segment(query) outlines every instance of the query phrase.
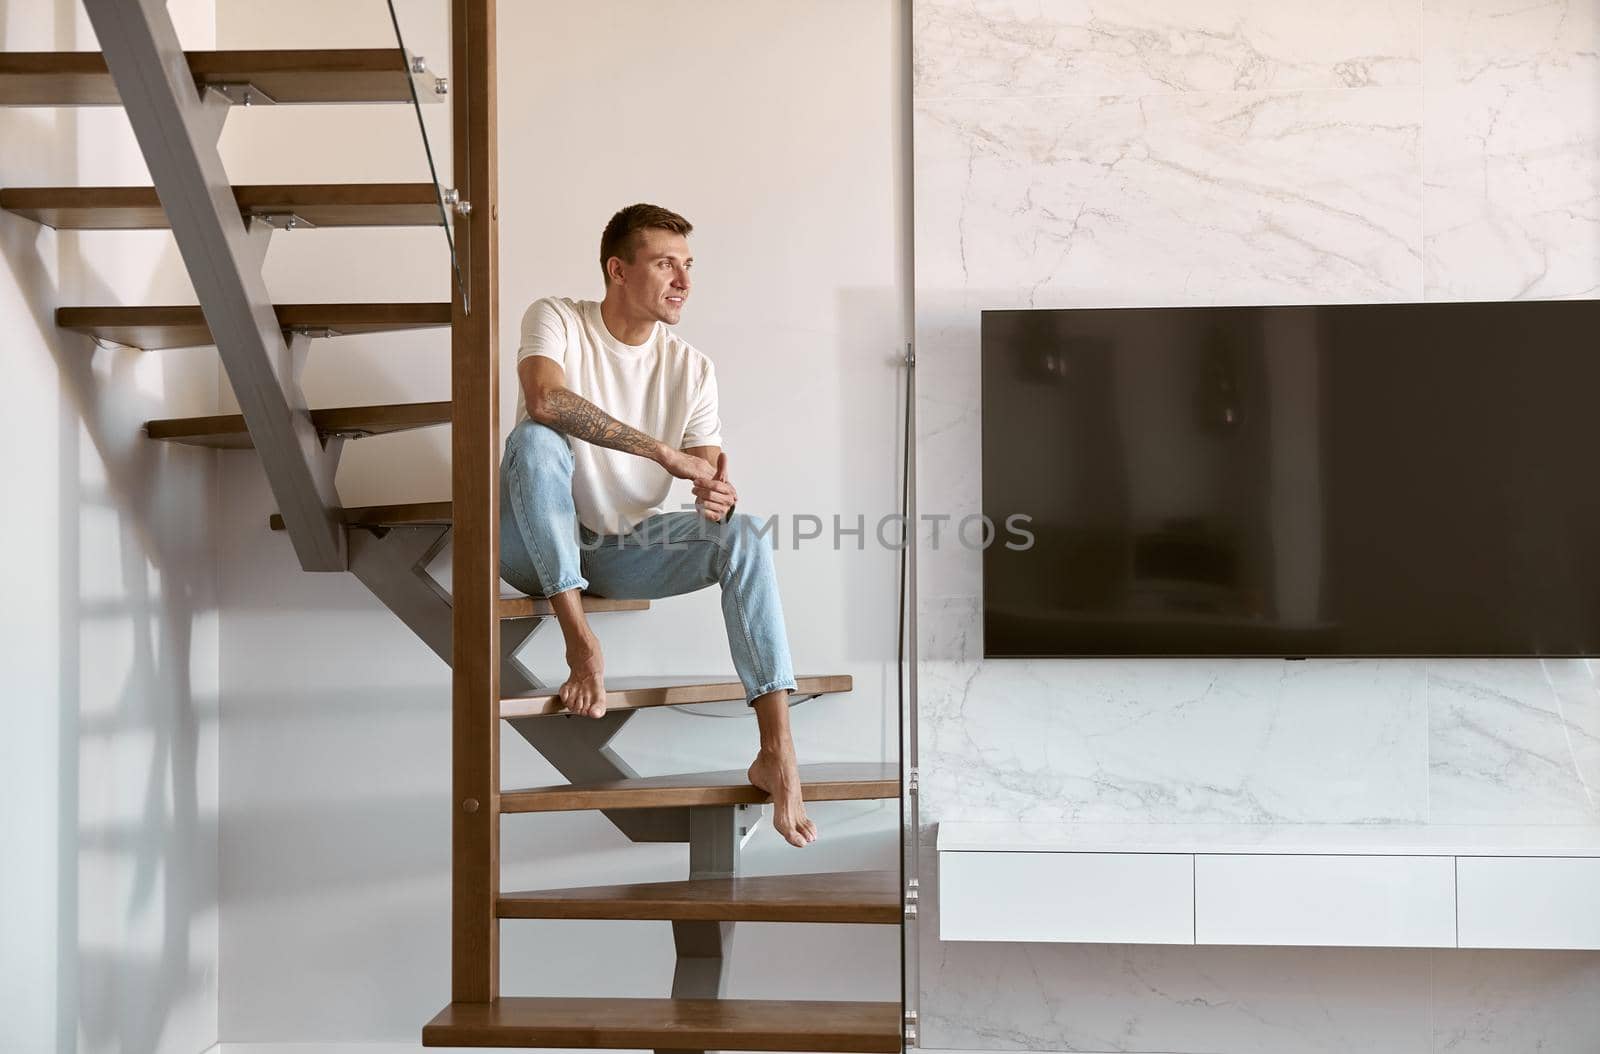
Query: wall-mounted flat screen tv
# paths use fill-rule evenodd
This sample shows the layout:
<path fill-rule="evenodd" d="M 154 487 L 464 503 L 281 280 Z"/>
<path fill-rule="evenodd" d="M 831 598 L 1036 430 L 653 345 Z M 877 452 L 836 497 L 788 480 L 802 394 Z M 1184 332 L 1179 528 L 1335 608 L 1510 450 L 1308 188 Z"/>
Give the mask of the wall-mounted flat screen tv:
<path fill-rule="evenodd" d="M 995 530 L 983 554 L 984 655 L 991 657 L 1112 656 L 1600 656 L 1600 301 L 1543 301 L 1322 306 L 985 311 L 982 320 L 982 508 Z"/>

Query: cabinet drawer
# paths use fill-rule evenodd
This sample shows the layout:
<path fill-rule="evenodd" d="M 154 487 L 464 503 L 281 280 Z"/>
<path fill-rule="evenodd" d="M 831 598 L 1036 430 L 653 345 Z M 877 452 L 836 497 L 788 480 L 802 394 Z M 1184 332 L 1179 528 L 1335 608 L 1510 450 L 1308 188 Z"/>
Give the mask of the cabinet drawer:
<path fill-rule="evenodd" d="M 1455 947 L 1454 858 L 1448 857 L 1220 855 L 1196 856 L 1195 881 L 1196 942 L 1202 944 L 1383 947 Z"/>
<path fill-rule="evenodd" d="M 1187 854 L 1114 854 L 1062 852 L 961 852 L 939 853 L 939 937 L 947 941 L 1011 941 L 1182 944 L 1193 944 L 1193 857 Z"/>
<path fill-rule="evenodd" d="M 1485 858 L 1465 857 L 1458 859 L 1459 946 L 1466 948 L 1540 949 L 1600 949 L 1600 858 Z"/>

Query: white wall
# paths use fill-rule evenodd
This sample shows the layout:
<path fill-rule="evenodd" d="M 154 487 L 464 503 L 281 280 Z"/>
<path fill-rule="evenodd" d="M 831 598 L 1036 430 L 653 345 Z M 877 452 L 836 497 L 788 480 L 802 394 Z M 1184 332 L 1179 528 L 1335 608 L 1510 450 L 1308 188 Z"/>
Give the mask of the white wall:
<path fill-rule="evenodd" d="M 139 429 L 148 418 L 211 412 L 217 401 L 218 370 L 213 353 L 96 349 L 89 339 L 55 329 L 53 311 L 61 305 L 195 302 L 175 246 L 167 233 L 57 233 L 9 214 L 0 214 L 0 328 L 5 332 L 5 382 L 0 385 L 0 485 L 4 488 L 6 559 L 0 566 L 0 662 L 7 713 L 0 755 L 6 786 L 0 812 L 0 1050 L 23 1052 L 194 1054 L 217 1041 L 217 751 L 218 625 L 215 607 L 215 454 L 147 441 Z M 88 110 L 0 109 L 0 186 L 149 184 L 141 156 L 120 108 Z M 94 50 L 98 46 L 77 0 L 0 5 L 0 48 L 4 50 Z M 213 43 L 215 6 L 208 0 L 174 0 L 172 12 L 186 47 Z"/>
<path fill-rule="evenodd" d="M 609 2 L 500 5 L 503 427 L 510 429 L 516 328 L 525 304 L 540 295 L 599 296 L 598 235 L 614 210 L 643 199 L 681 211 L 696 225 L 697 291 L 678 330 L 717 361 L 732 472 L 748 511 L 877 517 L 895 508 L 897 352 L 905 337 L 901 20 L 895 0 L 832 0 L 805 6 L 720 0 L 666 8 Z M 448 671 L 349 576 L 300 574 L 284 538 L 264 529 L 273 504 L 249 455 L 224 455 L 223 660 L 222 1039 L 233 1043 L 383 1041 L 406 1045 L 449 996 Z M 896 751 L 894 676 L 895 553 L 786 546 L 777 562 L 798 667 L 855 675 L 853 695 L 804 704 L 793 712 L 801 761 L 891 759 Z M 235 180 L 427 178 L 413 116 L 369 107 L 239 114 L 224 143 Z M 504 927 L 503 993 L 666 995 L 673 961 L 667 923 L 524 922 Z M 275 243 L 266 270 L 275 299 L 442 299 L 448 295 L 442 234 L 426 231 L 297 232 Z M 734 996 L 896 998 L 897 935 L 886 927 L 744 926 L 734 948 Z M 598 816 L 578 813 L 507 818 L 502 853 L 506 888 L 670 879 L 686 873 L 684 847 L 631 845 Z M 306 384 L 313 405 L 448 398 L 448 334 L 344 339 L 313 346 Z M 612 674 L 730 672 L 715 593 L 660 602 L 650 613 L 597 618 Z M 218 12 L 223 47 L 381 46 L 391 42 L 383 3 L 224 2 Z M 754 725 L 739 705 L 701 708 L 731 721 L 672 711 L 641 713 L 621 738 L 620 752 L 643 773 L 745 766 L 754 752 Z M 894 801 L 816 805 L 823 840 L 800 852 L 765 831 L 746 851 L 751 873 L 895 866 L 897 806 Z M 439 430 L 351 443 L 338 481 L 346 504 L 445 498 L 449 488 L 446 436 Z M 444 2 L 409 0 L 401 7 L 408 43 L 443 71 L 448 57 Z M 561 782 L 553 770 L 509 731 L 502 752 L 507 786 Z M 553 626 L 527 650 L 533 666 L 559 676 L 561 648 Z M 427 114 L 446 164 L 448 107 Z"/>
<path fill-rule="evenodd" d="M 917 315 L 921 508 L 962 516 L 979 509 L 978 324 L 982 308 L 1335 302 L 1595 296 L 1600 290 L 1600 57 L 1600 3 L 1582 0 L 1526 4 L 1499 0 L 1215 0 L 1182 6 L 1143 0 L 916 0 L 914 24 Z M 1587 663 L 1351 661 L 980 661 L 978 555 L 947 547 L 921 560 L 923 818 L 1135 822 L 1590 823 L 1600 821 L 1600 693 Z M 923 1042 L 939 1047 L 1190 1052 L 1592 1052 L 1600 1032 L 1600 954 L 939 944 L 933 910 L 924 914 Z"/>

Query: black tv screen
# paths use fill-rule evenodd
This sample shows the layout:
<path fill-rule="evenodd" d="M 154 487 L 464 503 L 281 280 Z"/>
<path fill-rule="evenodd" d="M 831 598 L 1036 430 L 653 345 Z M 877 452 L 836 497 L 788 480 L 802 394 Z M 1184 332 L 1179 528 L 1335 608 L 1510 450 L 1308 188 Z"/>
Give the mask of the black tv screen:
<path fill-rule="evenodd" d="M 983 555 L 984 654 L 989 657 L 1113 656 L 1594 656 L 1600 648 L 1600 301 L 1265 307 L 987 311 L 982 316 L 982 512 L 997 528 Z"/>

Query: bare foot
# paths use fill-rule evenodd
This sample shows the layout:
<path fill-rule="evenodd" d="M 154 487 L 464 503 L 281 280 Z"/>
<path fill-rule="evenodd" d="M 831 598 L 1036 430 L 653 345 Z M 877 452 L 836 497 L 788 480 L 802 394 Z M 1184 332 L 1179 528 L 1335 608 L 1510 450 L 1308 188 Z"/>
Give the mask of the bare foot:
<path fill-rule="evenodd" d="M 568 651 L 569 678 L 558 690 L 558 698 L 570 713 L 598 718 L 606 713 L 606 692 L 604 687 L 603 660 L 598 643 L 594 643 L 591 647 Z"/>
<path fill-rule="evenodd" d="M 789 843 L 797 847 L 803 847 L 815 841 L 818 835 L 815 823 L 808 818 L 804 806 L 795 752 L 791 744 L 780 751 L 761 750 L 747 772 L 750 783 L 769 794 L 774 805 L 773 826 Z"/>

